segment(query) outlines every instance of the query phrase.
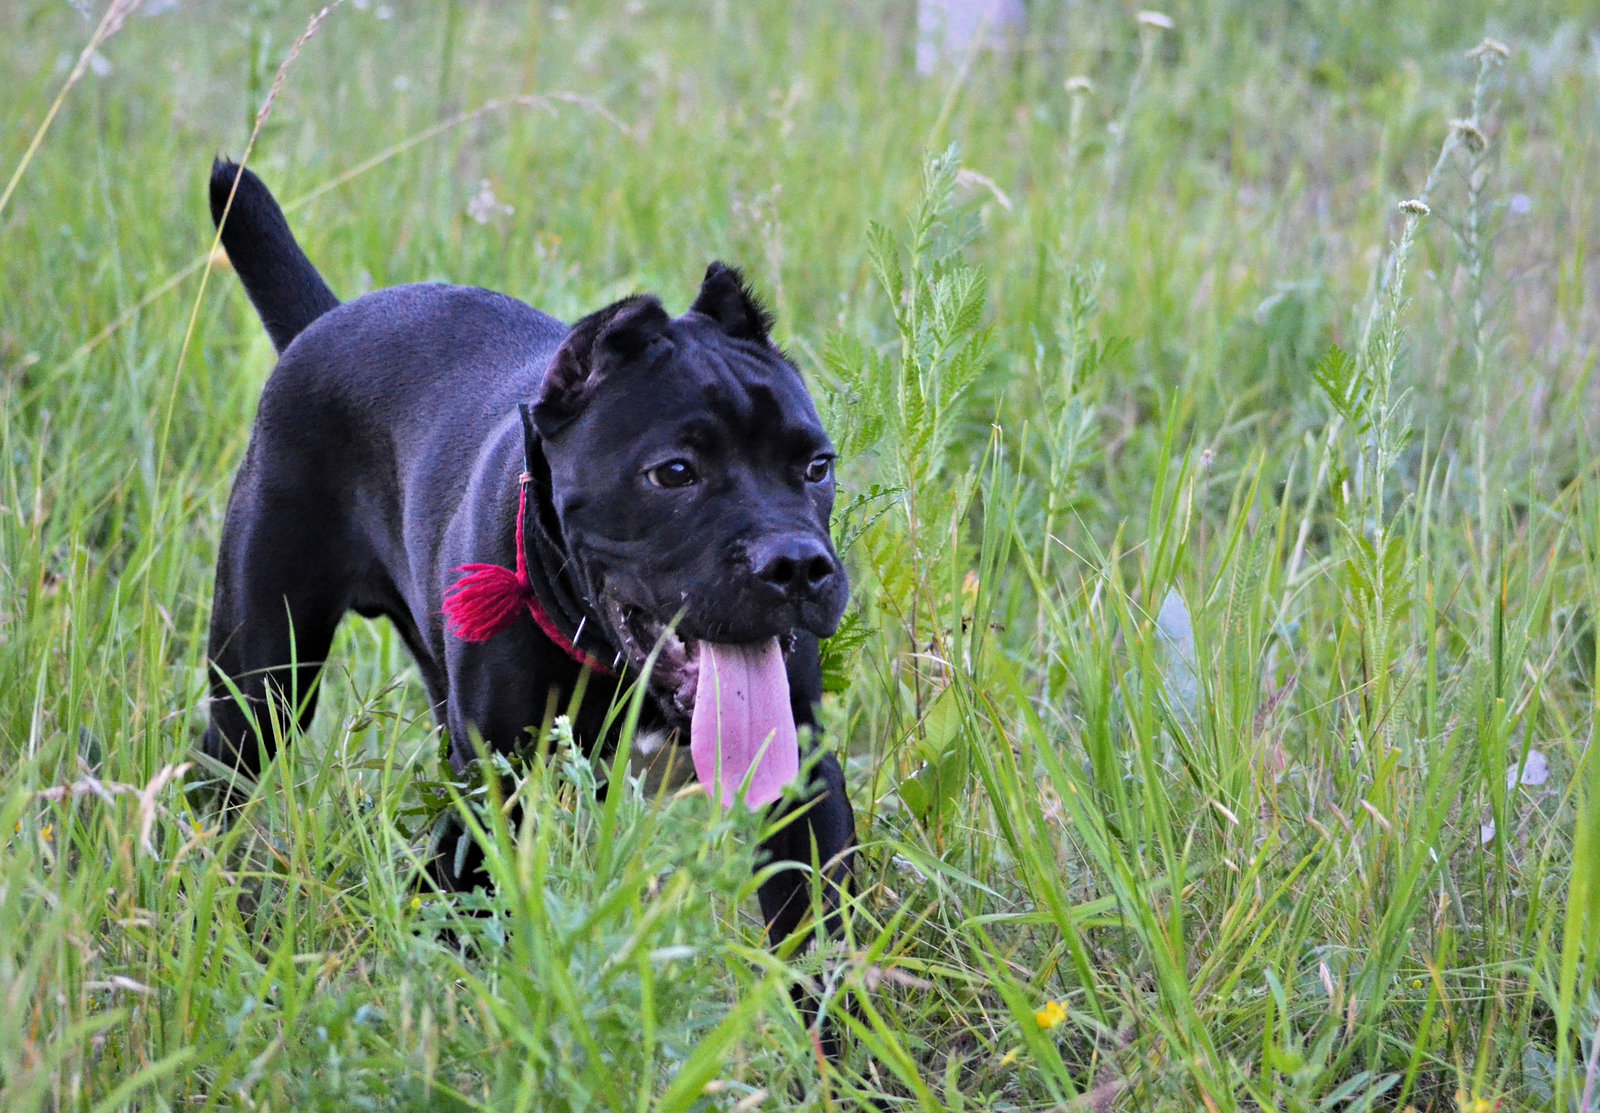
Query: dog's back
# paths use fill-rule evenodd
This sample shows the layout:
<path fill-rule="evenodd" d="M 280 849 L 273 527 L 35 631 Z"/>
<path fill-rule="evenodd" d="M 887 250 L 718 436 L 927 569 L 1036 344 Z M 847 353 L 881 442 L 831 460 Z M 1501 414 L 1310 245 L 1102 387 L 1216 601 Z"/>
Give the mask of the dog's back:
<path fill-rule="evenodd" d="M 295 240 L 282 212 L 269 190 L 255 174 L 233 162 L 219 158 L 213 162 L 209 192 L 212 217 L 221 230 L 221 242 L 276 350 L 281 353 L 312 321 L 341 304 Z"/>

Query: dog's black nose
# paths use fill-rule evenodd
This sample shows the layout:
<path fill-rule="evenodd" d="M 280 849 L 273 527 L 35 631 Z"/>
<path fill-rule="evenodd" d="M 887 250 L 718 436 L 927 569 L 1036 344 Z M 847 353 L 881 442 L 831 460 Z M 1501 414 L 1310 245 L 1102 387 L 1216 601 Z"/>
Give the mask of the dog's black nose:
<path fill-rule="evenodd" d="M 804 535 L 781 535 L 760 541 L 751 546 L 749 553 L 750 562 L 756 577 L 791 596 L 800 597 L 816 595 L 836 572 L 835 563 L 828 548 L 816 538 Z"/>

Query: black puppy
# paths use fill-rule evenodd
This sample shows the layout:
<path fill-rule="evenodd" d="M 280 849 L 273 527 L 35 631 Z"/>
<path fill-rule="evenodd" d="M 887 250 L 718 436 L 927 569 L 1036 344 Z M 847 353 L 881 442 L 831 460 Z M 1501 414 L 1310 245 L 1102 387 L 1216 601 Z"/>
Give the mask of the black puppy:
<path fill-rule="evenodd" d="M 315 707 L 316 681 L 338 622 L 347 611 L 391 619 L 416 659 L 459 775 L 476 756 L 474 737 L 502 753 L 524 746 L 552 708 L 565 709 L 584 669 L 591 674 L 573 726 L 585 744 L 603 747 L 606 711 L 657 650 L 642 728 L 677 732 L 708 790 L 758 806 L 777 801 L 800 767 L 795 725 L 813 726 L 821 688 L 818 639 L 834 633 L 847 599 L 847 580 L 830 540 L 834 453 L 798 372 L 769 339 L 770 318 L 732 269 L 713 262 L 689 312 L 672 319 L 654 296 L 631 296 L 568 326 L 510 297 L 481 289 L 429 283 L 385 289 L 341 305 L 296 243 L 276 202 L 256 176 L 220 159 L 213 167 L 209 201 L 230 261 L 279 352 L 228 507 L 217 568 L 209 654 L 214 676 L 205 754 L 253 775 L 272 754 L 274 720 L 303 730 Z M 824 754 L 796 816 L 764 846 L 771 860 L 824 863 L 834 912 L 850 873 L 855 825 L 837 759 Z M 792 934 L 808 911 L 810 886 L 801 869 L 784 869 L 760 886 L 759 898 L 773 944 Z M 447 846 L 431 868 L 446 888 L 470 885 Z"/>

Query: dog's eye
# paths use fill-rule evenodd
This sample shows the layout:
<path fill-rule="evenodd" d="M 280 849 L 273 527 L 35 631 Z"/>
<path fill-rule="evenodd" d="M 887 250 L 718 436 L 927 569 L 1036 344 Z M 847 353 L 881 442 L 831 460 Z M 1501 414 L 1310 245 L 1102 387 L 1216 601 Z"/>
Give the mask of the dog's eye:
<path fill-rule="evenodd" d="M 645 474 L 651 484 L 659 488 L 675 489 L 689 486 L 697 482 L 698 477 L 691 462 L 681 459 L 673 459 L 648 470 Z"/>
<path fill-rule="evenodd" d="M 834 463 L 834 457 L 826 454 L 817 456 L 808 465 L 805 471 L 805 478 L 808 483 L 817 484 L 824 482 L 832 475 Z"/>

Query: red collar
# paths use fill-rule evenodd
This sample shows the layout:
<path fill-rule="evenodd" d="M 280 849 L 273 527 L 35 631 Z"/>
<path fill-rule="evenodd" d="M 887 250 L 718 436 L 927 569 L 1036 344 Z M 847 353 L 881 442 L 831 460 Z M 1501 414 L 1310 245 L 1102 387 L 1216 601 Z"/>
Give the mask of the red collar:
<path fill-rule="evenodd" d="M 576 644 L 576 636 L 565 633 L 541 603 L 528 573 L 524 526 L 527 513 L 527 495 L 533 476 L 525 470 L 519 478 L 519 498 L 515 537 L 516 554 L 514 570 L 488 563 L 471 563 L 455 569 L 463 575 L 445 592 L 442 607 L 452 634 L 467 642 L 484 642 L 510 627 L 524 608 L 545 636 L 578 664 L 603 675 L 616 674 Z"/>

